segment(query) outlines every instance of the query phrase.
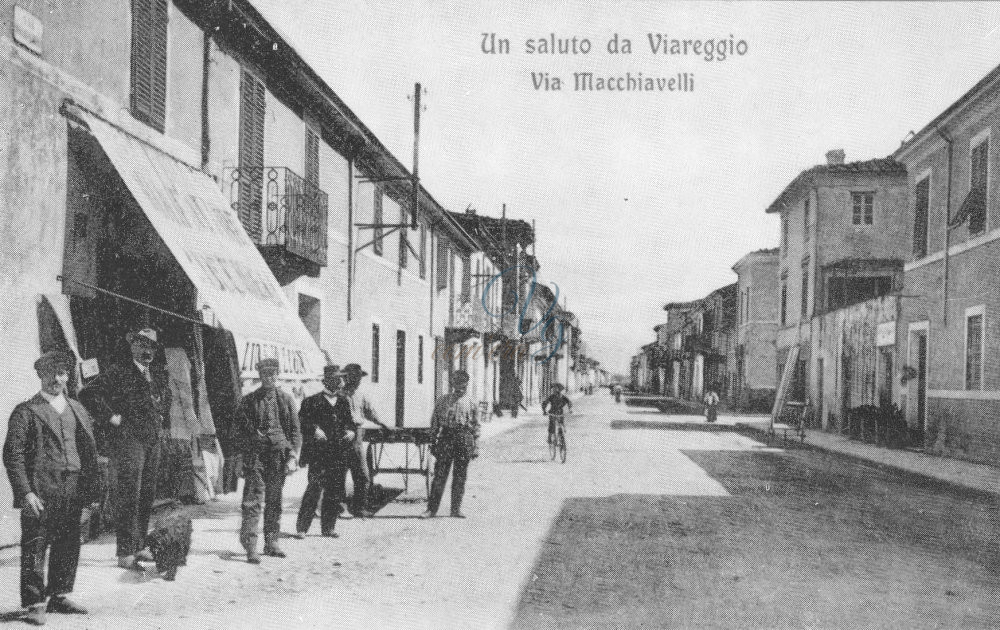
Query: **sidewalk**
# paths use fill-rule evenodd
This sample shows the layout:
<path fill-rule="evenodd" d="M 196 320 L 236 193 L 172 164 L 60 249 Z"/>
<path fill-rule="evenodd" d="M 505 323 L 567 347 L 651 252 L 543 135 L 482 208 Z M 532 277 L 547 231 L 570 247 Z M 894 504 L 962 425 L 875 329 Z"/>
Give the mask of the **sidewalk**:
<path fill-rule="evenodd" d="M 993 495 L 1000 496 L 1000 468 L 942 456 L 931 455 L 904 449 L 891 449 L 848 439 L 841 435 L 814 429 L 807 429 L 804 446 L 836 453 L 881 466 L 919 475 L 954 485 Z M 768 431 L 770 420 L 767 416 L 748 417 L 728 416 L 725 423 L 764 433 Z M 794 439 L 789 435 L 790 444 Z"/>

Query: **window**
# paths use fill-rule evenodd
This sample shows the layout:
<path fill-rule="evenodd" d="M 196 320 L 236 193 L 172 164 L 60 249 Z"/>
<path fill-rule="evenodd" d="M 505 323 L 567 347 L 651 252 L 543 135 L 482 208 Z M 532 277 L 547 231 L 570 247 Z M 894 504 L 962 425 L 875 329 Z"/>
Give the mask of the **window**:
<path fill-rule="evenodd" d="M 782 256 L 785 256 L 787 252 L 788 242 L 788 218 L 786 213 L 782 211 L 781 222 L 781 252 Z"/>
<path fill-rule="evenodd" d="M 306 181 L 318 187 L 319 183 L 319 136 L 307 127 L 305 135 L 305 177 Z"/>
<path fill-rule="evenodd" d="M 400 217 L 399 222 L 401 227 L 399 229 L 399 266 L 402 268 L 407 268 L 409 255 L 408 228 L 409 217 L 401 205 L 400 210 Z"/>
<path fill-rule="evenodd" d="M 244 70 L 241 77 L 240 125 L 239 140 L 240 144 L 239 163 L 240 172 L 239 183 L 239 212 L 241 221 L 252 240 L 259 243 L 262 231 L 261 219 L 264 157 L 264 127 L 266 103 L 264 84 L 251 72 Z"/>
<path fill-rule="evenodd" d="M 853 192 L 852 199 L 853 208 L 852 221 L 854 225 L 869 225 L 873 224 L 873 206 L 874 192 Z"/>
<path fill-rule="evenodd" d="M 780 325 L 785 327 L 787 320 L 787 274 L 783 274 L 781 278 L 780 316 Z"/>
<path fill-rule="evenodd" d="M 427 231 L 426 226 L 422 225 L 420 227 L 420 248 L 419 271 L 419 275 L 421 279 L 425 279 L 427 269 L 426 260 L 427 238 Z"/>
<path fill-rule="evenodd" d="M 810 218 L 810 198 L 807 196 L 804 202 L 803 225 L 804 240 L 808 242 L 810 238 L 810 232 L 809 228 Z"/>
<path fill-rule="evenodd" d="M 162 133 L 165 126 L 167 64 L 167 37 L 168 7 L 167 0 L 133 0 L 132 5 L 131 93 L 130 98 L 130 109 L 133 117 L 147 124 Z"/>
<path fill-rule="evenodd" d="M 674 350 L 678 350 L 678 351 L 682 349 L 683 341 L 683 337 L 681 333 L 675 333 L 673 336 L 673 346 Z"/>
<path fill-rule="evenodd" d="M 989 137 L 988 136 L 972 149 L 970 156 L 971 183 L 970 192 L 978 202 L 971 205 L 969 213 L 969 234 L 977 234 L 985 230 L 987 213 L 987 200 Z"/>
<path fill-rule="evenodd" d="M 965 390 L 982 390 L 983 351 L 984 347 L 983 325 L 984 311 L 983 306 L 970 308 L 966 312 L 966 335 Z"/>
<path fill-rule="evenodd" d="M 442 290 L 448 286 L 449 278 L 449 270 L 450 248 L 448 241 L 442 237 L 438 240 L 437 257 L 437 289 Z"/>
<path fill-rule="evenodd" d="M 809 258 L 802 261 L 801 272 L 801 317 L 804 318 L 808 316 L 809 296 Z"/>
<path fill-rule="evenodd" d="M 471 297 L 471 257 L 467 254 L 462 254 L 462 267 L 463 265 L 461 281 L 461 302 L 466 303 L 470 301 Z"/>
<path fill-rule="evenodd" d="M 423 384 L 424 351 L 423 348 L 423 335 L 418 335 L 418 347 L 417 370 L 417 380 L 418 384 Z"/>
<path fill-rule="evenodd" d="M 383 190 L 381 184 L 376 184 L 374 192 L 373 215 L 372 223 L 379 226 L 383 223 Z M 383 230 L 380 226 L 373 229 L 373 252 L 379 256 L 383 256 Z"/>
<path fill-rule="evenodd" d="M 927 248 L 929 205 L 929 193 L 930 177 L 928 176 L 917 183 L 915 190 L 915 208 L 913 238 L 913 250 L 914 258 L 921 258 L 927 255 Z"/>
<path fill-rule="evenodd" d="M 371 383 L 379 383 L 379 370 L 380 348 L 380 328 L 378 324 L 372 324 L 372 349 L 371 372 Z"/>

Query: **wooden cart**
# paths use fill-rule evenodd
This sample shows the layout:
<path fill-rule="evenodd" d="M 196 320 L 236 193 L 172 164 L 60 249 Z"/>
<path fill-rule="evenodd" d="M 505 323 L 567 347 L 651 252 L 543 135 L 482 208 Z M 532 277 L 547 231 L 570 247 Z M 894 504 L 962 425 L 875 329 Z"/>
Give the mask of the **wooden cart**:
<path fill-rule="evenodd" d="M 430 453 L 430 445 L 433 438 L 430 427 L 414 427 L 410 428 L 370 429 L 365 431 L 365 439 L 368 443 L 368 455 L 373 481 L 378 472 L 403 474 L 404 489 L 408 492 L 409 475 L 420 475 L 424 477 L 426 490 L 429 497 L 433 473 L 433 459 Z M 394 444 L 403 444 L 402 461 L 397 461 L 398 453 L 392 452 L 386 453 L 385 446 Z"/>

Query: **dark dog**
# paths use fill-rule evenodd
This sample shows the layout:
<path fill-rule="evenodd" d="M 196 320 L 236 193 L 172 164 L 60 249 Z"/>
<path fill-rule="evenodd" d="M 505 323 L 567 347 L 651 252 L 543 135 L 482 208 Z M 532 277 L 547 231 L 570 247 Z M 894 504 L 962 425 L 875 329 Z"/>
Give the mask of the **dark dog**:
<path fill-rule="evenodd" d="M 192 519 L 185 514 L 177 513 L 168 516 L 159 521 L 156 527 L 147 537 L 148 544 L 155 561 L 157 570 L 165 580 L 171 581 L 175 579 L 178 567 L 186 565 L 186 559 L 190 549 L 192 537 Z"/>

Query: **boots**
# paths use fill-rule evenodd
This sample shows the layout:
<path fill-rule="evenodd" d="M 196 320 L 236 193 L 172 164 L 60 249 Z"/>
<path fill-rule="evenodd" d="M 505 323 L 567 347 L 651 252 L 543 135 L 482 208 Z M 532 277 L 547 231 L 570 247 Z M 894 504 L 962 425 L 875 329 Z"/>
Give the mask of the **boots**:
<path fill-rule="evenodd" d="M 279 535 L 276 531 L 276 533 L 265 534 L 265 541 L 263 553 L 268 556 L 280 558 L 285 558 L 286 554 L 282 551 L 278 545 L 278 539 Z"/>

